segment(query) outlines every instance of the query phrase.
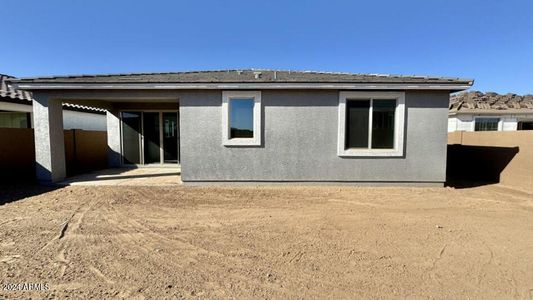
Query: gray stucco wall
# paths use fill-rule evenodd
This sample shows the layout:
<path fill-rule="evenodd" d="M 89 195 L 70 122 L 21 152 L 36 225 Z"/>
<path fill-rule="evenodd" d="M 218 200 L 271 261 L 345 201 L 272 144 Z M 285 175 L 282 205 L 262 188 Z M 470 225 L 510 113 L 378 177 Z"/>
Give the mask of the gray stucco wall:
<path fill-rule="evenodd" d="M 404 157 L 396 158 L 342 158 L 337 155 L 338 103 L 339 91 L 308 90 L 304 91 L 288 90 L 262 90 L 263 141 L 261 147 L 226 147 L 222 145 L 221 102 L 221 91 L 204 91 L 185 94 L 180 97 L 181 154 L 182 178 L 183 182 L 204 181 L 332 181 L 365 182 L 445 182 L 448 100 L 450 94 L 446 91 L 406 91 L 406 124 Z"/>

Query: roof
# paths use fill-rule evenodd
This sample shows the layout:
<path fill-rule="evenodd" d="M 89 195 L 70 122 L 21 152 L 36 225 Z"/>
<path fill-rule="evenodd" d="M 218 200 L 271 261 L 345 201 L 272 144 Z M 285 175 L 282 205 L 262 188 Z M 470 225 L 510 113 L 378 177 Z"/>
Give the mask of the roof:
<path fill-rule="evenodd" d="M 510 93 L 503 95 L 491 92 L 485 93 L 477 91 L 472 91 L 455 94 L 450 97 L 450 113 L 529 113 L 533 113 L 533 95 L 519 95 Z"/>
<path fill-rule="evenodd" d="M 3 74 L 0 74 L 0 102 L 11 102 L 23 104 L 27 105 L 31 105 L 33 100 L 31 92 L 18 89 L 14 88 L 8 81 L 16 78 L 15 77 Z M 98 108 L 67 103 L 63 103 L 64 109 L 82 111 L 94 113 L 104 113 L 105 110 Z"/>
<path fill-rule="evenodd" d="M 29 89 L 38 85 L 47 85 L 76 84 L 80 85 L 93 84 L 121 85 L 130 84 L 223 84 L 234 83 L 266 84 L 270 83 L 279 84 L 392 84 L 457 85 L 470 87 L 474 80 L 448 77 L 391 75 L 342 73 L 306 71 L 273 70 L 257 69 L 247 69 L 245 70 L 230 70 L 196 71 L 160 73 L 140 73 L 58 76 L 38 77 L 13 79 L 12 82 Z"/>
<path fill-rule="evenodd" d="M 32 99 L 31 94 L 30 92 L 17 89 L 13 88 L 12 86 L 8 85 L 7 80 L 10 79 L 14 79 L 15 77 L 3 74 L 0 74 L 0 98 L 9 98 L 17 100 L 26 101 L 31 101 Z"/>

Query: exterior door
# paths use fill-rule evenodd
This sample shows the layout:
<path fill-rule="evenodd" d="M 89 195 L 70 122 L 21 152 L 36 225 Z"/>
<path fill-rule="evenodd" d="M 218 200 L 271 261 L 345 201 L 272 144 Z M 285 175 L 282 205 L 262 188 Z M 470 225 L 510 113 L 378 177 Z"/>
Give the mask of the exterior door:
<path fill-rule="evenodd" d="M 144 164 L 161 163 L 160 144 L 160 129 L 159 114 L 161 113 L 155 112 L 143 112 L 143 134 L 144 156 Z"/>
<path fill-rule="evenodd" d="M 164 112 L 162 116 L 163 124 L 162 123 L 163 137 L 163 147 L 164 163 L 178 163 L 179 159 L 179 152 L 178 148 L 179 140 L 178 120 L 178 116 L 177 112 Z"/>
<path fill-rule="evenodd" d="M 141 112 L 122 112 L 122 148 L 123 164 L 141 164 L 141 142 L 140 144 L 141 136 Z"/>
<path fill-rule="evenodd" d="M 130 165 L 155 164 L 175 164 L 179 163 L 179 117 L 178 112 L 151 112 L 129 111 L 121 113 L 122 125 L 122 150 L 123 164 Z"/>

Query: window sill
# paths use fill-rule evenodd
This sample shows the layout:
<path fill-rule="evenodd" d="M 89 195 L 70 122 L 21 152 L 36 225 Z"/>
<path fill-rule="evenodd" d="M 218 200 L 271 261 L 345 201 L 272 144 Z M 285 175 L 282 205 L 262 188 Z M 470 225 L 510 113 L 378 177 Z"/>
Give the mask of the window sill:
<path fill-rule="evenodd" d="M 339 150 L 337 154 L 340 157 L 403 157 L 403 151 L 394 149 L 347 149 L 345 150 Z"/>
<path fill-rule="evenodd" d="M 229 139 L 223 142 L 223 146 L 243 146 L 256 147 L 261 146 L 261 141 L 255 138 L 232 138 L 234 139 Z"/>

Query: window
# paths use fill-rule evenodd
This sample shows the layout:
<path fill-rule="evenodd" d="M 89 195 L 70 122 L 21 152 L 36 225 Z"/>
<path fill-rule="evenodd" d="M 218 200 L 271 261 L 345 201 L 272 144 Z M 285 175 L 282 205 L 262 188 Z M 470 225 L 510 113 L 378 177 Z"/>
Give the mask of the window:
<path fill-rule="evenodd" d="M 475 131 L 498 131 L 500 119 L 498 118 L 475 118 Z"/>
<path fill-rule="evenodd" d="M 346 107 L 347 105 L 346 114 L 346 128 L 345 149 L 356 148 L 368 148 L 369 134 L 368 126 L 369 122 L 369 118 L 370 100 L 359 100 L 357 101 L 348 101 Z"/>
<path fill-rule="evenodd" d="M 404 93 L 398 92 L 341 92 L 339 100 L 339 129 L 338 156 L 403 156 L 404 117 L 404 112 L 405 100 Z"/>
<path fill-rule="evenodd" d="M 373 101 L 372 124 L 372 143 L 371 149 L 394 149 L 394 124 L 396 105 L 396 99 L 377 99 Z"/>
<path fill-rule="evenodd" d="M 223 91 L 222 96 L 222 111 L 223 145 L 228 146 L 261 146 L 261 92 L 257 91 Z"/>
<path fill-rule="evenodd" d="M 22 112 L 6 112 L 0 111 L 0 128 L 31 128 L 31 115 L 30 113 Z"/>
<path fill-rule="evenodd" d="M 517 130 L 533 130 L 533 121 L 521 121 L 519 122 L 518 123 Z"/>
<path fill-rule="evenodd" d="M 253 138 L 253 117 L 254 99 L 242 99 L 236 98 L 234 99 L 230 99 L 229 104 L 229 117 L 230 135 L 230 139 L 237 138 Z"/>

